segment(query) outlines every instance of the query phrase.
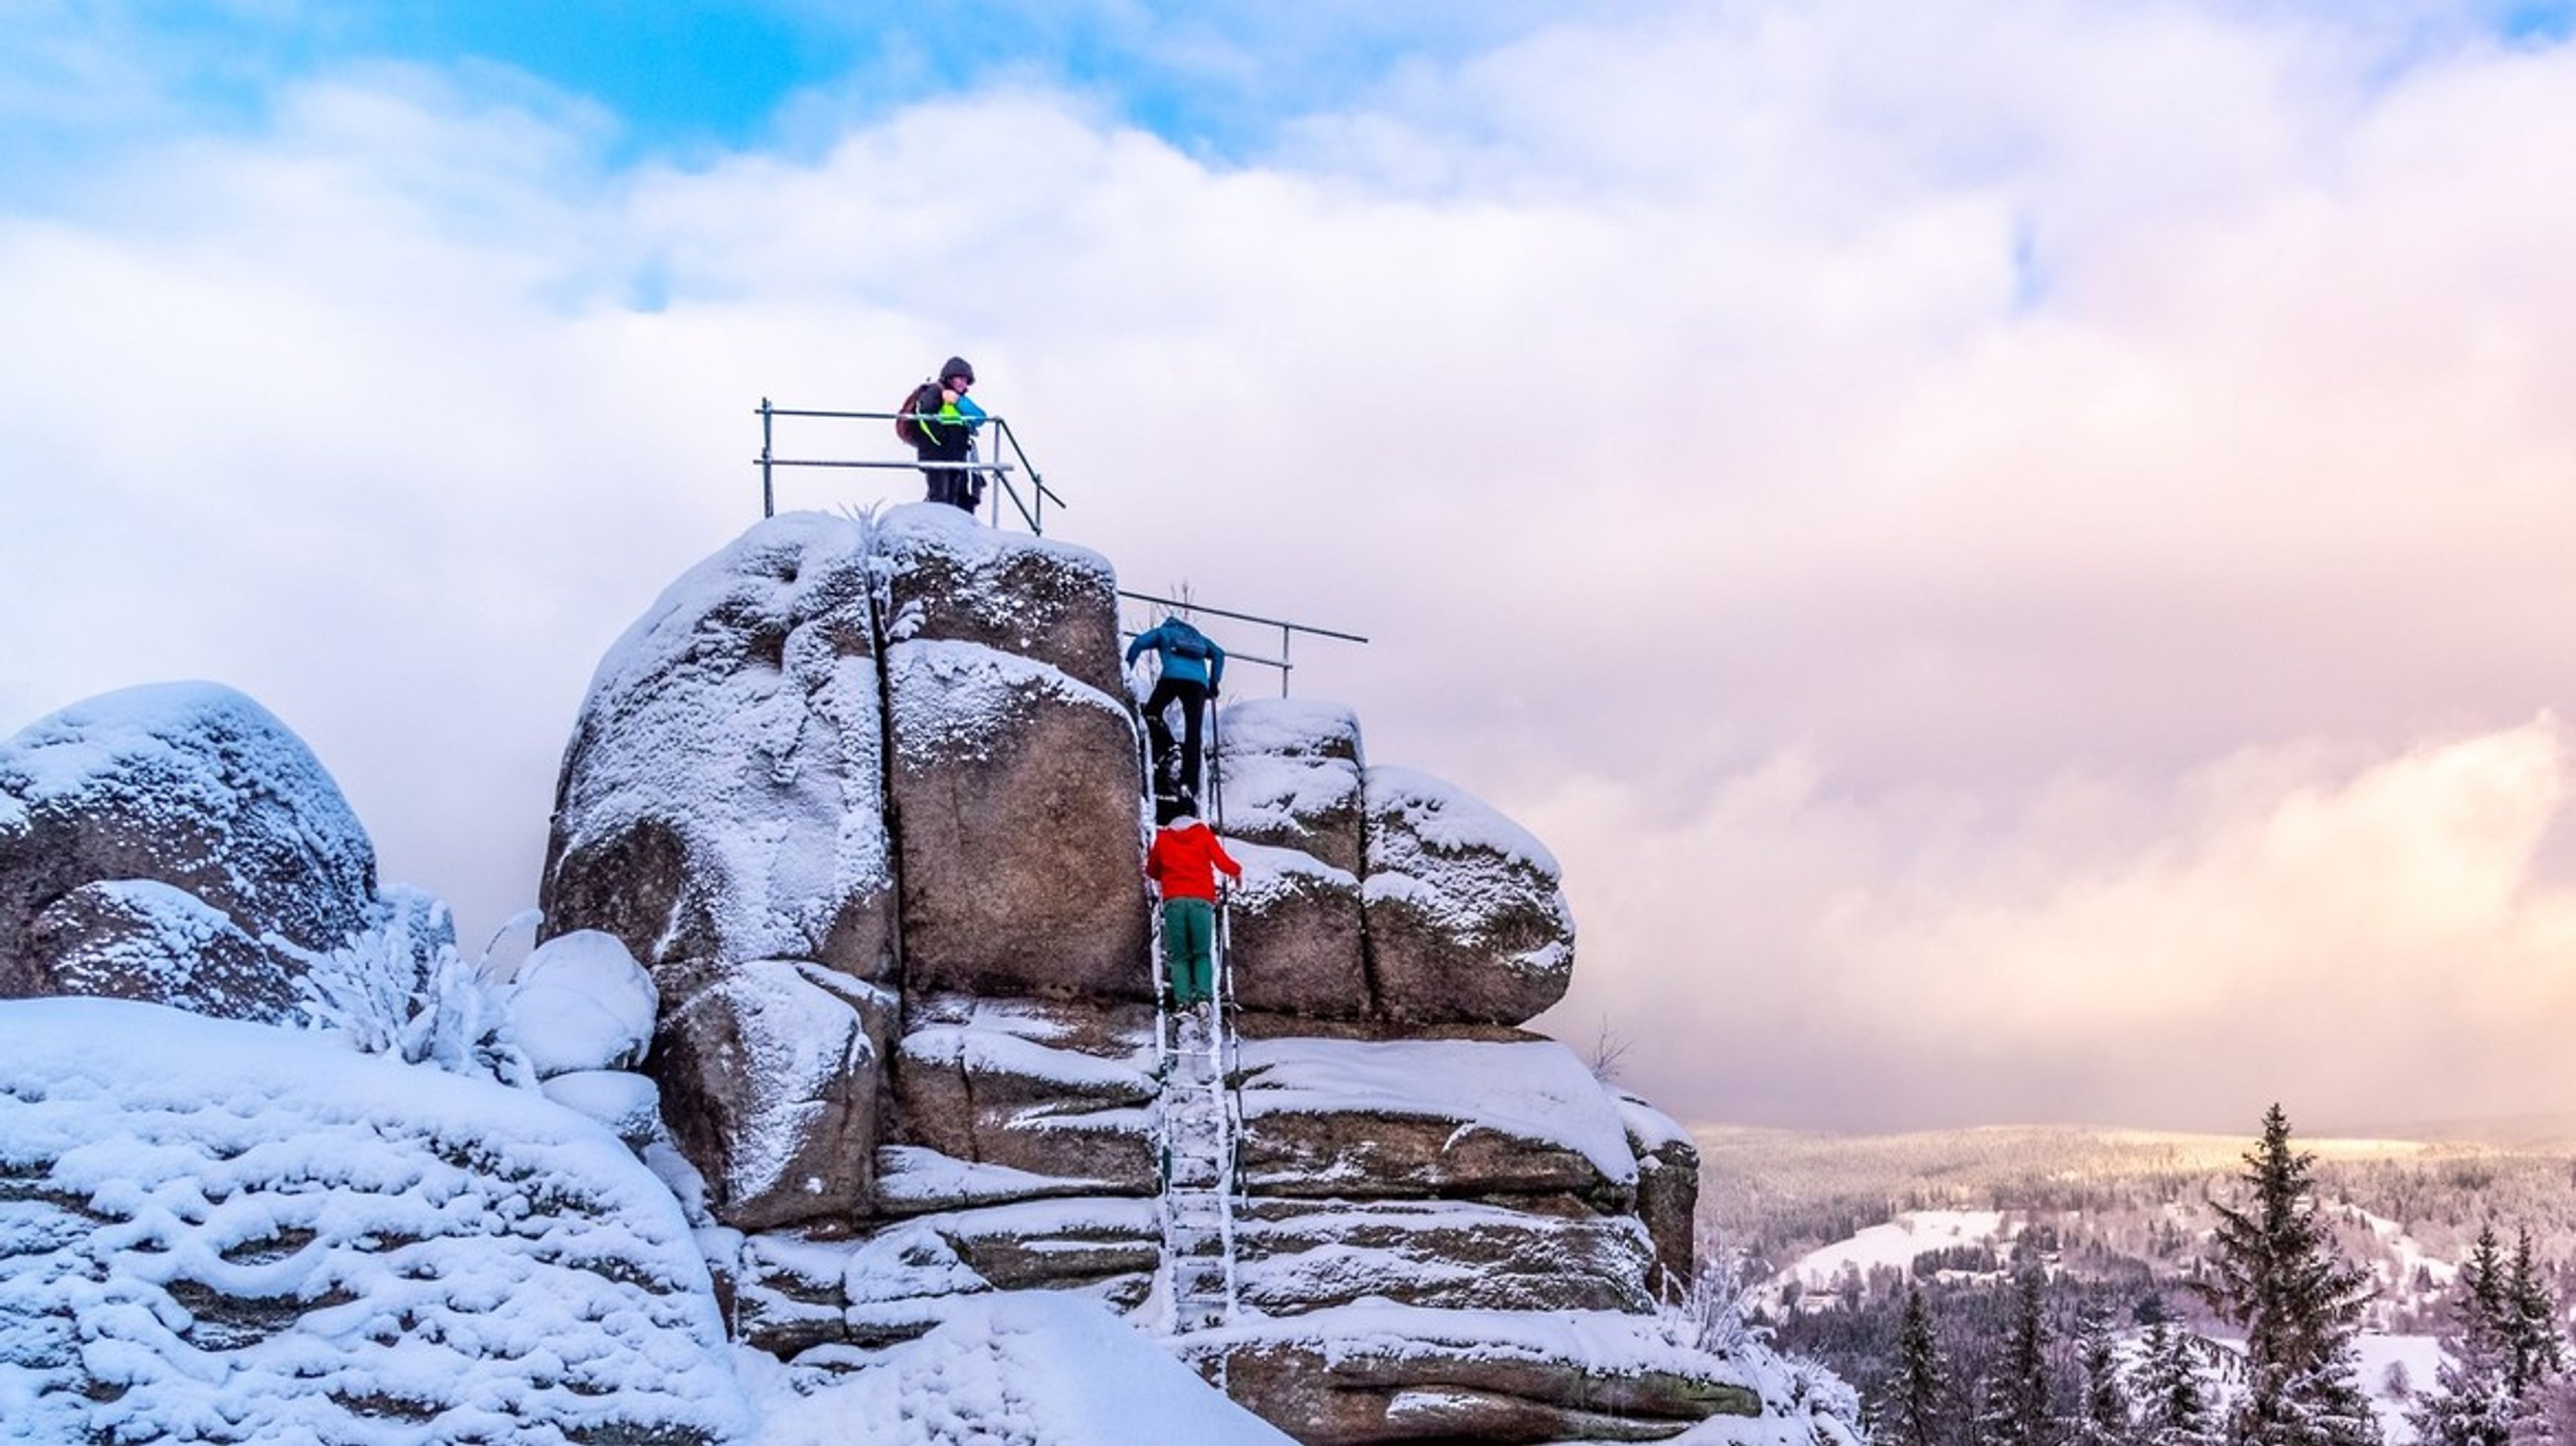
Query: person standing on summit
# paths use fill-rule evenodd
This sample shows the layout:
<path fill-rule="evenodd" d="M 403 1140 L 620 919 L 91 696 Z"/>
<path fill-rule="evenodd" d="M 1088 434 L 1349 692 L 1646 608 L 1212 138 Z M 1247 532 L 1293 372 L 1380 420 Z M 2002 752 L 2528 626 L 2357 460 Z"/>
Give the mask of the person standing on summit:
<path fill-rule="evenodd" d="M 973 461 L 975 433 L 987 416 L 967 395 L 976 378 L 972 367 L 963 357 L 950 357 L 934 379 L 923 383 L 908 397 L 897 423 L 897 435 L 915 448 L 919 462 L 961 464 Z M 981 505 L 982 475 L 961 465 L 923 467 L 928 488 L 927 501 L 948 503 L 972 514 Z"/>
<path fill-rule="evenodd" d="M 1137 636 L 1126 651 L 1126 662 L 1131 668 L 1148 648 L 1159 653 L 1159 678 L 1143 705 L 1157 772 L 1178 789 L 1195 796 L 1200 790 L 1203 715 L 1206 703 L 1218 694 L 1225 658 L 1223 649 L 1176 613 L 1167 615 L 1160 625 Z M 1173 739 L 1164 713 L 1176 701 L 1183 707 L 1184 731 L 1178 777 L 1167 776 Z"/>

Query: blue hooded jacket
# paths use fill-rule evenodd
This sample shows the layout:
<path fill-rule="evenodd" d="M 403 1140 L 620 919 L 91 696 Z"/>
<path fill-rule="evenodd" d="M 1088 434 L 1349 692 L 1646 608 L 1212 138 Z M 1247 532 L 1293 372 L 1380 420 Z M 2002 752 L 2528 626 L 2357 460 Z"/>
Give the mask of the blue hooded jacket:
<path fill-rule="evenodd" d="M 1149 646 L 1158 652 L 1163 676 L 1171 680 L 1200 682 L 1214 691 L 1221 679 L 1225 655 L 1223 649 L 1190 624 L 1175 617 L 1137 636 L 1126 651 L 1126 662 L 1132 666 Z"/>

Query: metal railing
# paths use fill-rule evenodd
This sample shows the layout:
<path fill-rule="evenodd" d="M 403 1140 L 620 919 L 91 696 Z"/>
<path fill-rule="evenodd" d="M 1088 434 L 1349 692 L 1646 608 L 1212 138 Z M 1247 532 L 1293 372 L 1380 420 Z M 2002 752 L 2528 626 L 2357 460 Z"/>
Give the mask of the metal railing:
<path fill-rule="evenodd" d="M 1225 656 L 1230 661 L 1242 661 L 1276 669 L 1280 676 L 1280 697 L 1287 698 L 1295 665 L 1291 655 L 1292 635 L 1300 633 L 1365 645 L 1371 640 L 1359 635 L 1221 608 L 1191 601 L 1172 599 L 1120 589 L 1117 595 L 1128 600 L 1157 606 L 1182 614 L 1205 614 L 1280 629 L 1279 654 L 1275 659 L 1228 649 Z M 1122 637 L 1131 639 L 1147 629 L 1122 630 Z"/>
<path fill-rule="evenodd" d="M 903 418 L 939 420 L 919 413 L 782 408 L 763 397 L 755 413 L 761 420 L 761 452 L 754 462 L 760 471 L 764 519 L 775 514 L 773 469 L 781 467 L 949 471 L 990 476 L 999 483 L 992 498 L 991 524 L 1000 526 L 1002 501 L 1006 496 L 1033 534 L 1043 535 L 1044 512 L 1050 500 L 1060 509 L 1069 505 L 1047 486 L 1002 416 L 987 415 L 980 420 L 998 441 L 996 461 L 964 460 L 853 460 L 778 457 L 774 451 L 775 419 L 782 417 L 893 422 Z M 1030 489 L 1026 498 L 1013 480 L 1013 473 L 1024 474 Z M 998 460 L 1001 449 L 1006 449 L 1011 461 Z"/>

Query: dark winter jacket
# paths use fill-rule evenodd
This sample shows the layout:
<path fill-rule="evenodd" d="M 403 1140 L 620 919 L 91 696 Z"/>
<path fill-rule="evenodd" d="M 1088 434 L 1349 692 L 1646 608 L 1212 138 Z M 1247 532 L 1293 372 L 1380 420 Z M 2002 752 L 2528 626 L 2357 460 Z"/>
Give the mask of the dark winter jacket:
<path fill-rule="evenodd" d="M 1165 900 L 1192 898 L 1213 902 L 1215 896 L 1214 871 L 1219 869 L 1239 881 L 1241 866 L 1225 852 L 1214 833 L 1201 822 L 1192 820 L 1159 829 L 1146 858 L 1146 875 L 1157 883 Z"/>
<path fill-rule="evenodd" d="M 1199 682 L 1215 692 L 1221 680 L 1225 656 L 1223 649 L 1192 625 L 1175 617 L 1135 637 L 1126 653 L 1126 661 L 1131 667 L 1148 647 L 1159 652 L 1163 678 L 1176 681 Z"/>

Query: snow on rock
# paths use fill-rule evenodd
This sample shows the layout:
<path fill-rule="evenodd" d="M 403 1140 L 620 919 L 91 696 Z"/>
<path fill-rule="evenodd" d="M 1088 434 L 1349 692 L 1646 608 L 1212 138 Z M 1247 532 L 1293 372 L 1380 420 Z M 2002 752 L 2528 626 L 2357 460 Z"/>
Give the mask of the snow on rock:
<path fill-rule="evenodd" d="M 1283 1319 L 1252 1321 L 1194 1335 L 1180 1345 L 1185 1356 L 1210 1366 L 1222 1359 L 1230 1392 L 1267 1419 L 1296 1421 L 1305 1440 L 1348 1442 L 1399 1439 L 1494 1440 L 1641 1439 L 1641 1433 L 1672 1434 L 1715 1413 L 1754 1417 L 1763 1410 L 1760 1376 L 1746 1364 L 1675 1344 L 1658 1330 L 1655 1318 L 1619 1312 L 1444 1310 L 1368 1301 Z"/>
<path fill-rule="evenodd" d="M 1147 936 L 1137 813 L 1140 790 L 1136 729 L 1125 703 L 1047 664 L 973 642 L 935 639 L 894 643 L 887 651 L 895 758 L 891 782 L 903 860 L 902 907 L 907 987 L 1000 995 L 1151 999 L 1152 977 L 1143 960 Z"/>
<path fill-rule="evenodd" d="M 1229 923 L 1236 996 L 1243 1009 L 1295 1018 L 1354 1021 L 1370 1019 L 1376 1011 L 1367 973 L 1359 879 L 1303 851 L 1237 840 L 1229 835 L 1225 847 L 1244 869 L 1233 895 Z"/>
<path fill-rule="evenodd" d="M 1219 808 L 1227 837 L 1303 852 L 1342 873 L 1355 876 L 1363 870 L 1363 798 L 1360 732 L 1356 716 L 1344 705 L 1296 699 L 1255 699 L 1226 704 L 1218 713 Z"/>
<path fill-rule="evenodd" d="M 785 1358 L 820 1347 L 875 1346 L 916 1336 L 936 1323 L 952 1297 L 996 1290 L 1080 1290 L 1124 1309 L 1142 1303 L 1150 1288 L 1159 1242 L 1154 1203 L 1146 1199 L 1079 1197 L 1027 1201 L 926 1215 L 899 1222 L 859 1240 L 813 1240 L 778 1234 L 750 1237 L 743 1251 L 740 1312 L 744 1338 Z"/>
<path fill-rule="evenodd" d="M 651 969 L 668 1003 L 678 1001 L 731 962 L 782 958 L 815 960 L 865 980 L 885 977 L 893 961 L 892 874 L 883 812 L 880 689 L 871 602 L 873 571 L 863 524 L 810 512 L 769 518 L 676 580 L 598 665 L 564 760 L 541 897 L 548 935 L 595 927 L 616 936 Z"/>
<path fill-rule="evenodd" d="M 676 1201 L 625 1148 L 595 1124 L 528 1092 L 338 1049 L 315 1037 L 123 1001 L 64 999 L 0 1003 L 0 1419 L 10 1439 L 560 1443 L 619 1439 L 701 1444 L 745 1440 L 750 1424 L 706 1271 Z"/>
<path fill-rule="evenodd" d="M 1464 1201 L 1318 1202 L 1252 1202 L 1237 1229 L 1243 1256 L 1243 1302 L 1267 1316 L 1285 1316 L 1377 1298 L 1426 1307 L 1536 1311 L 1579 1310 L 1650 1312 L 1655 1304 L 1648 1287 L 1654 1247 L 1637 1220 L 1624 1216 L 1562 1217 Z"/>
<path fill-rule="evenodd" d="M 900 1130 L 905 1140 L 952 1156 L 1041 1175 L 1103 1181 L 1108 1189 L 1146 1195 L 1157 1188 L 1154 1143 L 1147 1118 L 1157 1088 L 1149 1075 L 1149 1045 L 1141 1019 L 1122 1031 L 1104 1018 L 1067 1038 L 1043 1026 L 1035 1014 L 985 1008 L 948 1008 L 957 998 L 925 1002 L 914 1017 L 924 1022 L 903 1037 L 893 1072 Z M 1044 1026 L 1081 1012 L 1081 1006 L 1055 1005 Z"/>
<path fill-rule="evenodd" d="M 773 1371 L 758 1396 L 766 1412 L 765 1446 L 1057 1446 L 1131 1446 L 1140 1441 L 1188 1442 L 1193 1446 L 1292 1446 L 1291 1438 L 1230 1401 L 1138 1331 L 1089 1300 L 1044 1293 L 980 1296 L 953 1302 L 934 1329 L 855 1375 L 799 1393 L 794 1372 Z"/>
<path fill-rule="evenodd" d="M 658 1135 L 662 1125 L 658 1087 L 649 1077 L 623 1070 L 599 1069 L 560 1072 L 544 1080 L 540 1088 L 545 1097 L 600 1123 L 639 1154 Z"/>
<path fill-rule="evenodd" d="M 1695 1140 L 1677 1121 L 1636 1095 L 1620 1090 L 1611 1091 L 1638 1163 L 1637 1214 L 1654 1243 L 1659 1274 L 1658 1284 L 1686 1288 L 1696 1277 L 1696 1215 L 1701 1157 Z"/>
<path fill-rule="evenodd" d="M 1554 857 L 1530 834 L 1463 790 L 1415 770 L 1374 766 L 1366 771 L 1367 841 L 1363 891 L 1381 1006 L 1393 1021 L 1420 1025 L 1453 1022 L 1520 1024 L 1561 999 L 1572 975 L 1574 927 Z"/>
<path fill-rule="evenodd" d="M 275 957 L 222 912 L 186 891 L 153 879 L 90 882 L 68 892 L 42 912 L 30 932 L 30 957 L 47 961 L 54 992 L 165 1004 L 216 1017 L 274 1018 L 281 1012 L 272 1003 L 282 984 Z"/>
<path fill-rule="evenodd" d="M 946 640 L 976 644 L 1049 666 L 1105 695 L 1120 692 L 1116 583 L 1110 563 L 1096 552 L 1039 537 L 992 529 L 952 506 L 923 503 L 889 509 L 879 524 L 875 542 L 887 576 L 888 642 Z"/>
<path fill-rule="evenodd" d="M 289 1016 L 305 958 L 340 945 L 368 924 L 376 902 L 373 847 L 331 777 L 303 742 L 256 701 L 215 683 L 188 682 L 130 688 L 88 700 L 43 718 L 0 745 L 0 997 L 77 992 L 64 978 L 132 997 L 164 997 L 198 1011 L 273 1022 Z"/>
<path fill-rule="evenodd" d="M 1577 1057 L 1554 1041 L 1493 1042 L 1456 1040 L 1346 1041 L 1308 1038 L 1247 1041 L 1242 1047 L 1243 1166 L 1256 1190 L 1291 1196 L 1391 1196 L 1569 1192 L 1624 1201 L 1639 1174 L 1618 1109 Z"/>
<path fill-rule="evenodd" d="M 578 930 L 548 939 L 520 967 L 506 999 L 514 1037 L 541 1079 L 571 1071 L 629 1070 L 643 1061 L 653 1035 L 659 1002 L 653 982 L 619 939 L 598 930 Z"/>
<path fill-rule="evenodd" d="M 1074 1196 L 1115 1194 L 1119 1182 L 1108 1179 L 1049 1176 L 1007 1166 L 963 1160 L 920 1146 L 896 1145 L 880 1148 L 877 1160 L 878 1204 L 889 1215 L 908 1215 Z"/>
<path fill-rule="evenodd" d="M 869 1206 L 885 1057 L 897 1004 L 892 992 L 803 961 L 750 961 L 699 991 L 664 1019 L 653 1058 L 672 1135 L 706 1177 L 710 1207 L 726 1224 L 747 1230 L 864 1213 Z"/>

